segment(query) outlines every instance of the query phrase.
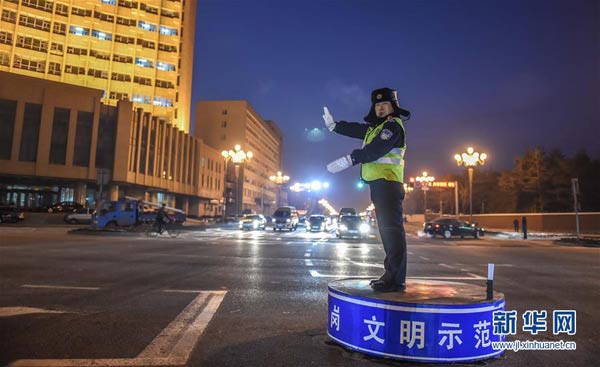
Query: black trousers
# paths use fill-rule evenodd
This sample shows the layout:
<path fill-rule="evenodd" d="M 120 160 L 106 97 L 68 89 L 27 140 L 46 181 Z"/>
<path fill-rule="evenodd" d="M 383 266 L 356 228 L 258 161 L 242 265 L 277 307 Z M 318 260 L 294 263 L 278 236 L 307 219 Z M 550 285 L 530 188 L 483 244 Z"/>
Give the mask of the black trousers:
<path fill-rule="evenodd" d="M 371 195 L 371 200 L 375 207 L 379 231 L 386 255 L 384 262 L 385 274 L 380 278 L 388 283 L 392 283 L 398 285 L 405 285 L 407 268 L 407 245 L 403 221 L 402 202 L 404 198 L 404 188 L 402 183 L 382 179 L 369 182 Z"/>

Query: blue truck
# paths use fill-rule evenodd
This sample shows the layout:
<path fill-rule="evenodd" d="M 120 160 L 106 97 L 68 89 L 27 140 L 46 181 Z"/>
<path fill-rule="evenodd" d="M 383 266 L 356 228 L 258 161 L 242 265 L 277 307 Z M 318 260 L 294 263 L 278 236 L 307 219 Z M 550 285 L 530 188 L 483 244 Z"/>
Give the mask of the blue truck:
<path fill-rule="evenodd" d="M 92 219 L 92 224 L 99 228 L 112 228 L 124 226 L 133 226 L 148 223 L 153 223 L 156 217 L 156 213 L 161 206 L 161 204 L 144 201 L 129 197 L 124 198 L 116 201 L 103 201 L 98 208 Z M 176 208 L 169 207 L 165 207 L 167 213 L 172 222 L 176 224 L 183 224 L 186 219 L 186 213 Z"/>

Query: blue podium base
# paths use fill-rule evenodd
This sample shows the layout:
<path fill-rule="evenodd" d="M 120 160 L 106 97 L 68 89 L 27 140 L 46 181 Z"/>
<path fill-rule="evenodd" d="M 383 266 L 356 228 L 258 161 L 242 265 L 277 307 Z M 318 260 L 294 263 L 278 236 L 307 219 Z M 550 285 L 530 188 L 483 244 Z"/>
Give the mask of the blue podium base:
<path fill-rule="evenodd" d="M 343 346 L 366 354 L 394 359 L 419 362 L 440 363 L 470 362 L 495 357 L 503 353 L 503 349 L 495 350 L 493 343 L 505 340 L 503 336 L 493 334 L 493 311 L 504 311 L 505 304 L 504 295 L 496 291 L 492 300 L 486 300 L 486 289 L 480 286 L 462 283 L 426 280 L 415 280 L 407 282 L 407 292 L 378 293 L 372 290 L 367 279 L 344 279 L 329 283 L 328 292 L 328 336 Z"/>

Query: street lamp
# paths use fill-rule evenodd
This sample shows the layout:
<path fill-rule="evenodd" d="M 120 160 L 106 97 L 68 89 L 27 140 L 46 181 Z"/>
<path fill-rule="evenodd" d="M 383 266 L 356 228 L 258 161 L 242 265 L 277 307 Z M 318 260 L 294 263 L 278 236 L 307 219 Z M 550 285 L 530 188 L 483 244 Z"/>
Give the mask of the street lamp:
<path fill-rule="evenodd" d="M 238 213 L 240 199 L 239 190 L 239 166 L 244 163 L 251 160 L 254 154 L 250 151 L 246 152 L 242 150 L 240 144 L 234 146 L 234 150 L 223 150 L 221 153 L 225 161 L 225 179 L 227 175 L 227 164 L 230 159 L 235 165 L 235 189 L 236 211 L 236 217 Z M 226 185 L 224 185 L 223 198 L 223 220 L 225 223 L 226 213 Z"/>
<path fill-rule="evenodd" d="M 416 177 L 416 181 L 420 183 L 424 194 L 424 215 L 426 215 L 427 197 L 427 192 L 429 189 L 429 184 L 435 180 L 435 177 L 431 176 L 430 177 L 426 171 L 424 171 L 421 176 Z"/>
<path fill-rule="evenodd" d="M 278 186 L 278 191 L 277 204 L 278 208 L 281 204 L 281 188 L 283 184 L 287 183 L 290 179 L 290 177 L 286 175 L 283 175 L 281 171 L 278 171 L 276 175 L 273 175 L 269 177 L 270 182 L 271 181 Z"/>
<path fill-rule="evenodd" d="M 469 185 L 469 206 L 470 222 L 472 222 L 472 191 L 473 171 L 475 166 L 485 164 L 487 157 L 487 153 L 481 153 L 474 151 L 473 147 L 468 147 L 466 152 L 461 153 L 463 154 L 456 154 L 454 157 L 458 166 L 464 165 L 468 169 Z"/>

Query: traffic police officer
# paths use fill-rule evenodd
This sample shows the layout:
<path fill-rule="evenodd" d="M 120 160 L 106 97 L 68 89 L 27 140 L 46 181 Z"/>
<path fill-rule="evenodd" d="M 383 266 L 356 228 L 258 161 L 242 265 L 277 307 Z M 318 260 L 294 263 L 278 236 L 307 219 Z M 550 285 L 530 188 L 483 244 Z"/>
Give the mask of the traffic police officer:
<path fill-rule="evenodd" d="M 328 109 L 324 107 L 324 121 L 329 130 L 349 137 L 363 139 L 362 149 L 356 149 L 350 154 L 331 162 L 327 167 L 329 172 L 336 173 L 357 164 L 361 163 L 361 179 L 370 185 L 371 199 L 375 207 L 380 234 L 386 255 L 384 262 L 385 273 L 378 279 L 371 282 L 371 286 L 374 290 L 382 292 L 404 291 L 406 287 L 407 247 L 403 223 L 402 202 L 404 195 L 403 179 L 404 171 L 404 155 L 406 147 L 405 130 L 401 116 L 408 120 L 411 113 L 401 108 L 397 96 L 397 91 L 389 88 L 382 88 L 373 91 L 371 95 L 372 106 L 368 114 L 364 119 L 368 124 L 341 121 L 335 122 Z"/>

